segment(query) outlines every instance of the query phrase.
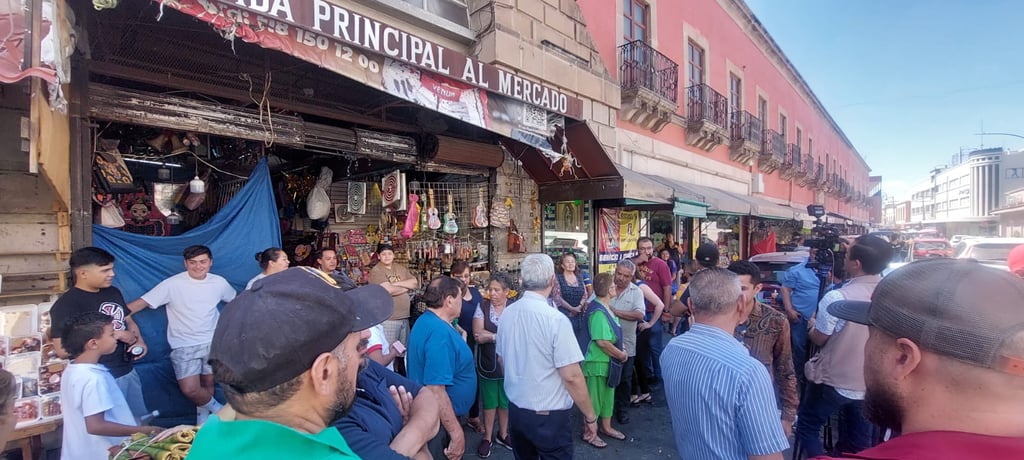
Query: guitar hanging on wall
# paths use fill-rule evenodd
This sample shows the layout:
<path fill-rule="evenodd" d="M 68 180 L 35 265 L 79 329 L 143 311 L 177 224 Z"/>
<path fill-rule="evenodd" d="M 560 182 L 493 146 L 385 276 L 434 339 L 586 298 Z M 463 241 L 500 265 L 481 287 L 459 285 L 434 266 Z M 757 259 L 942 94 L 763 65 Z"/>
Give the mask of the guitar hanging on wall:
<path fill-rule="evenodd" d="M 488 226 L 487 208 L 484 202 L 484 189 L 480 188 L 478 191 L 478 204 L 476 207 L 473 222 L 474 227 L 479 228 L 484 228 Z"/>
<path fill-rule="evenodd" d="M 442 224 L 440 220 L 437 208 L 435 207 L 434 196 L 434 191 L 431 189 L 428 190 L 429 206 L 427 212 L 428 217 L 427 224 L 428 228 L 434 230 L 440 229 Z"/>
<path fill-rule="evenodd" d="M 459 229 L 456 220 L 456 216 L 454 212 L 452 195 L 449 191 L 447 196 L 448 202 L 447 212 L 445 216 L 444 232 L 450 234 L 457 234 Z"/>

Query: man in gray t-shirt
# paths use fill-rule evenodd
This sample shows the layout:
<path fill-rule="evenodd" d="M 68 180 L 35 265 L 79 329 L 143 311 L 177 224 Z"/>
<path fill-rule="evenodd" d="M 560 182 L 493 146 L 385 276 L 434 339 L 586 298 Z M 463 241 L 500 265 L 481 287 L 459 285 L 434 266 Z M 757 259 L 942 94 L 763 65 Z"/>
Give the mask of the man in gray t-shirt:
<path fill-rule="evenodd" d="M 632 282 L 636 268 L 635 264 L 629 260 L 622 260 L 615 266 L 614 281 L 618 295 L 612 299 L 611 306 L 612 312 L 619 318 L 623 336 L 623 346 L 629 357 L 623 366 L 623 377 L 615 392 L 615 412 L 618 423 L 623 424 L 628 423 L 629 419 L 626 413 L 629 404 L 632 391 L 632 374 L 636 354 L 637 334 L 637 322 L 643 320 L 645 312 L 644 296 L 640 289 Z"/>

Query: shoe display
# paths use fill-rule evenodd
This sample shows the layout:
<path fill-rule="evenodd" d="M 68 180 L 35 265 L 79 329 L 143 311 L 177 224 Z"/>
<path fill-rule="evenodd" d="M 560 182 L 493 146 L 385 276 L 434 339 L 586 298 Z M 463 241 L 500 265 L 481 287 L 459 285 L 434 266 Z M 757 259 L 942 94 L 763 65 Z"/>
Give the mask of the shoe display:
<path fill-rule="evenodd" d="M 491 455 L 492 442 L 485 439 L 480 441 L 477 451 L 477 455 L 481 458 L 487 458 Z"/>

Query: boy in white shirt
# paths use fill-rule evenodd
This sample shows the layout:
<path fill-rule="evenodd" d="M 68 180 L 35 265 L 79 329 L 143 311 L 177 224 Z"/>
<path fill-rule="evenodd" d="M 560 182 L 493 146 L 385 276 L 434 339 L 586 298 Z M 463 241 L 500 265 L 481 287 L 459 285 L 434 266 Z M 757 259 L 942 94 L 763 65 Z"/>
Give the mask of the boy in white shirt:
<path fill-rule="evenodd" d="M 107 460 L 110 454 L 108 449 L 135 433 L 159 433 L 164 429 L 152 426 L 136 426 L 134 417 L 124 397 L 110 372 L 99 361 L 99 357 L 116 351 L 117 343 L 110 317 L 98 312 L 89 312 L 78 315 L 67 323 L 61 338 L 63 346 L 73 360 L 63 373 L 61 395 L 63 403 L 63 441 L 60 459 Z"/>
<path fill-rule="evenodd" d="M 202 424 L 209 415 L 218 411 L 223 406 L 213 398 L 214 386 L 212 370 L 207 362 L 213 335 L 219 316 L 218 303 L 227 303 L 234 299 L 236 292 L 223 277 L 209 272 L 212 266 L 212 253 L 208 247 L 197 245 L 186 248 L 183 253 L 186 271 L 167 278 L 141 297 L 127 305 L 133 314 L 147 307 L 156 309 L 166 304 L 168 320 L 167 338 L 171 351 L 170 357 L 181 392 L 197 406 L 197 424 Z"/>

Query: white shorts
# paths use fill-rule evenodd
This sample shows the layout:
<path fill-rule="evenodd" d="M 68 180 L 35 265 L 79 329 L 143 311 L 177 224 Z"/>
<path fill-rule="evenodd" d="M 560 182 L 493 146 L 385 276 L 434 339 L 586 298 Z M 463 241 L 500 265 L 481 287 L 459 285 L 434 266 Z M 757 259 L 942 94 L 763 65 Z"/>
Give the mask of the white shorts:
<path fill-rule="evenodd" d="M 177 379 L 181 380 L 188 377 L 196 375 L 212 375 L 212 369 L 208 362 L 208 358 L 210 351 L 210 344 L 196 345 L 172 349 L 170 356 L 173 368 Z"/>

